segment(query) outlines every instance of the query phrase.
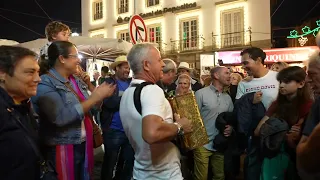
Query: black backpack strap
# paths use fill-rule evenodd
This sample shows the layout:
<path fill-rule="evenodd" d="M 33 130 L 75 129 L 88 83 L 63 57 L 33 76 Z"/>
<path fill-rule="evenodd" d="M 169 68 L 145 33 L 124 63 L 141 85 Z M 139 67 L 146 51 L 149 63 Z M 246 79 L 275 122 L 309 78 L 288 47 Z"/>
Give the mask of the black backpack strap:
<path fill-rule="evenodd" d="M 154 84 L 155 83 L 148 82 L 144 82 L 140 84 L 132 84 L 131 87 L 136 87 L 136 89 L 134 91 L 134 103 L 136 110 L 140 113 L 138 114 L 142 115 L 141 98 L 140 100 L 141 96 L 141 92 L 144 87 L 148 85 Z"/>

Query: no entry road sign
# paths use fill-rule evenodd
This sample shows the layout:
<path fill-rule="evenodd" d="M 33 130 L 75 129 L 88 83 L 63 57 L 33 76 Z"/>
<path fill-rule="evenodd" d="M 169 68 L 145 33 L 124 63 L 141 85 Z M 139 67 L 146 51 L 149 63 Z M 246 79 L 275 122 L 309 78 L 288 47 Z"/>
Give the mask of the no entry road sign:
<path fill-rule="evenodd" d="M 135 16 L 132 16 L 129 22 L 129 32 L 132 43 L 135 44 L 140 41 L 145 42 L 147 41 L 147 29 L 145 24 L 142 18 L 138 15 L 133 15 Z"/>

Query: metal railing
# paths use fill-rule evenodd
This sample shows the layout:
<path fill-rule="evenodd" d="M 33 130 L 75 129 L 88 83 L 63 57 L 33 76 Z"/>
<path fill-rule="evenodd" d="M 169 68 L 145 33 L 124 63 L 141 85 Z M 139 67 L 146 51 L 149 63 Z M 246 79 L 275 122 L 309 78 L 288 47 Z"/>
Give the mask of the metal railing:
<path fill-rule="evenodd" d="M 212 49 L 216 49 L 229 48 L 238 47 L 247 46 L 251 45 L 251 30 L 249 29 L 250 30 L 239 32 L 228 33 L 217 35 L 216 36 L 213 32 L 212 35 Z"/>
<path fill-rule="evenodd" d="M 189 51 L 202 50 L 204 46 L 205 38 L 202 36 L 197 36 L 199 37 L 190 38 L 179 40 L 174 40 L 170 39 L 171 51 L 171 53 L 181 52 L 185 51 Z"/>
<path fill-rule="evenodd" d="M 94 16 L 94 20 L 102 19 L 103 17 L 103 13 L 101 12 L 99 13 L 95 13 Z"/>
<path fill-rule="evenodd" d="M 127 4 L 126 6 L 118 8 L 118 14 L 120 14 L 129 12 L 129 7 Z"/>

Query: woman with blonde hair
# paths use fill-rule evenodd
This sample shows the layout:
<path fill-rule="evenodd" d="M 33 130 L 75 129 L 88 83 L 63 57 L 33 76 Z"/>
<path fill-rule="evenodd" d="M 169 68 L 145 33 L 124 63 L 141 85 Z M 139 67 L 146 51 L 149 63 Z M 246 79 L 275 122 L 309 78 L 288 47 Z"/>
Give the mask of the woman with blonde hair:
<path fill-rule="evenodd" d="M 191 77 L 189 75 L 185 74 L 181 74 L 178 78 L 177 83 L 178 83 L 175 93 L 175 95 L 183 95 L 188 93 L 192 91 L 191 86 Z"/>
<path fill-rule="evenodd" d="M 284 62 L 277 62 L 273 64 L 270 69 L 273 71 L 280 72 L 281 70 L 286 68 L 290 66 L 286 63 Z"/>

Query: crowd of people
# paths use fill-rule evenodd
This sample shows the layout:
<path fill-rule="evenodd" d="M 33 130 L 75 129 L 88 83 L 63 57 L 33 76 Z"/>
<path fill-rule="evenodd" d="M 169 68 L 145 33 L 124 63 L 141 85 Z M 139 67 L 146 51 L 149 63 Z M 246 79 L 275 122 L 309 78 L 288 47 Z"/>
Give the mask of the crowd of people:
<path fill-rule="evenodd" d="M 241 51 L 241 63 L 247 77 L 224 66 L 216 66 L 210 70 L 210 78 L 204 81 L 200 81 L 192 75 L 192 70 L 187 62 L 181 62 L 178 66 L 173 60 L 161 57 L 159 50 L 153 44 L 143 43 L 134 45 L 128 54 L 117 57 L 109 67 L 101 67 L 101 73 L 95 73 L 92 81 L 87 73 L 81 68 L 77 48 L 69 39 L 70 29 L 65 24 L 58 22 L 51 22 L 46 28 L 48 43 L 42 48 L 39 59 L 35 52 L 25 48 L 13 46 L 0 46 L 0 159 L 0 179 L 86 180 L 93 179 L 94 159 L 94 148 L 100 146 L 96 138 L 103 135 L 104 156 L 101 171 L 101 180 L 119 179 L 124 180 L 181 180 L 185 179 L 204 180 L 210 179 L 219 180 L 234 180 L 243 175 L 244 180 L 272 179 L 295 180 L 303 179 L 307 180 L 320 179 L 318 167 L 320 160 L 318 143 L 320 131 L 319 101 L 320 85 L 320 56 L 319 51 L 309 57 L 309 65 L 307 69 L 277 61 L 269 70 L 265 65 L 266 54 L 261 48 L 251 47 Z M 195 100 L 210 143 L 186 152 L 176 141 L 178 137 L 194 132 L 194 128 L 191 119 L 187 119 L 173 110 L 167 98 L 181 97 L 194 92 Z M 102 134 L 96 129 L 97 123 L 102 130 Z M 129 77 L 130 69 L 133 73 L 133 78 Z M 240 161 L 241 157 L 245 157 L 244 163 Z"/>

